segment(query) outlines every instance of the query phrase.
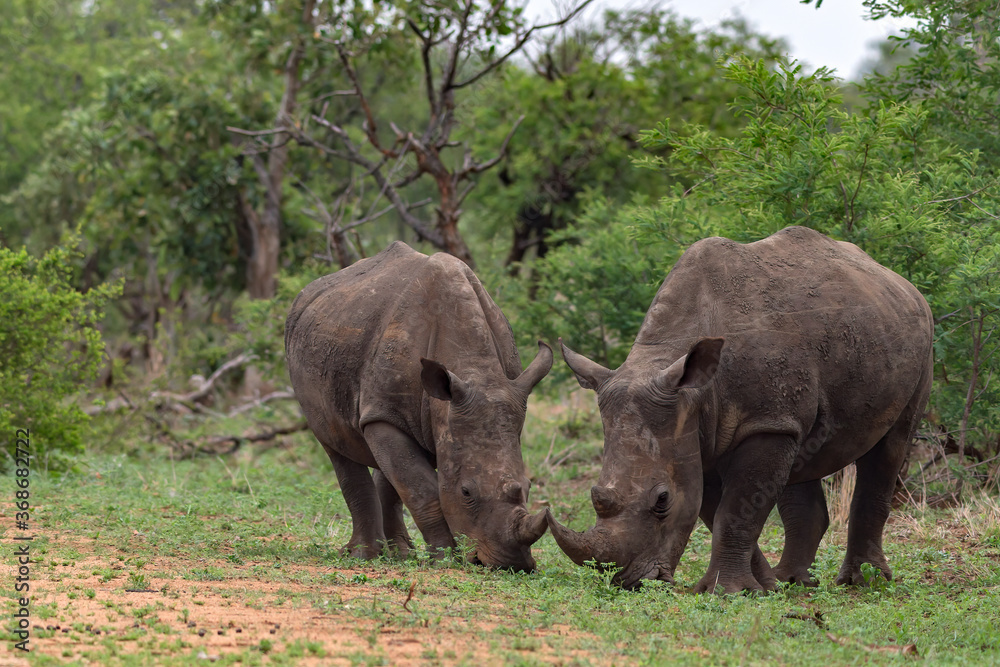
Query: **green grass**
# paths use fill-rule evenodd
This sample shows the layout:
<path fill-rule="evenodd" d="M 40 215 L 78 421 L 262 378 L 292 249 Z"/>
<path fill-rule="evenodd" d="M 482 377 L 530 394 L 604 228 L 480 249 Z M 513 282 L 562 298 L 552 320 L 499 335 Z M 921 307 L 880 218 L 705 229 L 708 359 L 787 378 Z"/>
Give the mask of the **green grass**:
<path fill-rule="evenodd" d="M 361 664 L 392 664 L 385 644 L 392 631 L 427 639 L 412 656 L 427 664 L 542 664 L 546 656 L 572 655 L 565 664 L 795 665 L 888 664 L 908 660 L 891 649 L 912 644 L 929 664 L 1000 664 L 1000 514 L 995 501 L 984 499 L 953 510 L 907 510 L 886 535 L 886 546 L 896 580 L 858 591 L 831 585 L 843 556 L 843 529 L 829 531 L 817 557 L 818 590 L 788 587 L 767 596 L 694 596 L 686 592 L 707 567 L 711 537 L 703 525 L 696 529 L 677 574 L 677 587 L 654 582 L 633 593 L 611 586 L 608 575 L 572 565 L 547 534 L 534 548 L 540 571 L 527 576 L 420 558 L 362 563 L 343 558 L 338 549 L 350 538 L 350 518 L 329 463 L 305 435 L 300 445 L 255 455 L 249 450 L 231 458 L 172 462 L 160 456 L 91 455 L 83 471 L 55 480 L 33 478 L 36 577 L 55 581 L 91 555 L 99 555 L 103 564 L 79 575 L 96 574 L 99 589 L 65 586 L 74 600 L 101 599 L 105 589 L 153 588 L 164 571 L 177 576 L 156 601 L 129 608 L 106 602 L 108 617 L 128 617 L 138 625 L 129 635 L 94 636 L 82 626 L 71 631 L 85 646 L 29 656 L 32 665 L 93 663 L 111 665 L 190 664 L 200 649 L 199 636 L 186 624 L 206 596 L 219 596 L 234 609 L 264 609 L 281 618 L 284 614 L 337 615 L 338 626 L 357 627 L 358 643 L 349 651 L 334 651 L 313 640 L 258 639 L 246 650 L 222 654 L 216 664 L 281 665 L 326 656 Z M 581 410 L 553 418 L 530 416 L 524 439 L 525 455 L 534 483 L 531 500 L 544 500 L 570 525 L 581 530 L 594 520 L 587 492 L 599 469 L 599 423 L 592 412 Z M 458 621 L 490 656 L 438 646 L 431 640 Z M 773 518 L 760 539 L 765 553 L 781 552 L 782 531 Z M 41 605 L 34 612 L 67 625 L 73 624 L 72 610 Z M 216 587 L 242 579 L 274 584 L 268 593 Z M 401 603 L 414 581 L 416 593 L 404 611 Z M 38 644 L 57 633 L 42 631 Z"/>

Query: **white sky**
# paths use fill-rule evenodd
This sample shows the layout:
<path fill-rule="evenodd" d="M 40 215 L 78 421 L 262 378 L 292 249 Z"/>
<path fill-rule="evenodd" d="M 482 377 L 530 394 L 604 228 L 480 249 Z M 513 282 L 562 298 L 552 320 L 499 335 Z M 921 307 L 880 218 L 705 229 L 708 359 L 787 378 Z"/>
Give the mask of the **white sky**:
<path fill-rule="evenodd" d="M 872 22 L 864 19 L 865 11 L 861 0 L 825 0 L 820 9 L 791 0 L 633 0 L 595 0 L 595 6 L 588 8 L 586 15 L 592 17 L 600 16 L 604 8 L 637 8 L 660 5 L 673 10 L 681 16 L 696 20 L 699 27 L 715 27 L 722 20 L 740 13 L 757 31 L 767 35 L 784 37 L 790 47 L 790 56 L 813 68 L 823 66 L 834 68 L 841 78 L 850 79 L 856 75 L 860 64 L 875 52 L 868 45 L 900 30 L 900 23 L 891 17 Z M 553 16 L 553 0 L 529 0 L 527 15 Z"/>

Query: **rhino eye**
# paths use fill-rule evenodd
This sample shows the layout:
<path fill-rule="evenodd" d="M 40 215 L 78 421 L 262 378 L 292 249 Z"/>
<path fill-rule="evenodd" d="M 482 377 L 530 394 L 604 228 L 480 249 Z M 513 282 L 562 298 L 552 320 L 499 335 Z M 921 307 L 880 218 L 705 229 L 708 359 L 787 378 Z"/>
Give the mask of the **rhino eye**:
<path fill-rule="evenodd" d="M 669 509 L 669 502 L 670 498 L 667 491 L 662 491 L 658 496 L 654 505 L 651 511 L 656 516 L 661 519 L 665 518 Z"/>
<path fill-rule="evenodd" d="M 468 487 L 463 486 L 462 488 L 461 486 L 461 491 L 462 495 L 466 498 L 470 498 L 471 496 L 471 492 Z"/>

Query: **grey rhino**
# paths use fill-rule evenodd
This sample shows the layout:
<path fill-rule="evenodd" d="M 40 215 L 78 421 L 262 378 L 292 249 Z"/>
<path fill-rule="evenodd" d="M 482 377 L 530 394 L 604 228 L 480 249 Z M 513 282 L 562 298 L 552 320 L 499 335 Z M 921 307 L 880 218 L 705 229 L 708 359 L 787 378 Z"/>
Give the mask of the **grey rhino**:
<path fill-rule="evenodd" d="M 548 514 L 550 529 L 563 551 L 579 565 L 591 559 L 621 567 L 615 578 L 624 588 L 636 587 L 643 578 L 671 581 L 698 515 L 713 533 L 709 569 L 694 588 L 694 593 L 774 589 L 776 579 L 815 586 L 809 570 L 829 521 L 820 479 L 855 462 L 857 477 L 850 512 L 846 557 L 836 580 L 838 584 L 862 584 L 861 564 L 869 563 L 892 579 L 881 543 L 895 482 L 914 431 L 922 417 L 932 381 L 933 318 L 924 297 L 905 279 L 880 265 L 853 244 L 834 241 L 810 229 L 791 226 L 761 241 L 744 245 L 722 238 L 708 238 L 691 245 L 669 273 L 650 307 L 626 361 L 613 372 L 563 346 L 563 356 L 582 386 L 596 390 L 605 436 L 603 469 L 591 493 L 597 524 L 583 534 L 567 529 Z M 775 502 L 785 528 L 785 548 L 774 571 L 756 545 L 759 534 Z"/>
<path fill-rule="evenodd" d="M 432 552 L 455 547 L 458 533 L 471 538 L 470 560 L 490 566 L 520 570 L 534 569 L 530 547 L 547 528 L 544 510 L 532 517 L 525 508 L 530 484 L 525 475 L 519 440 L 530 390 L 552 367 L 552 349 L 540 342 L 538 355 L 523 373 L 509 323 L 468 266 L 448 254 L 424 255 L 397 241 L 375 256 L 312 282 L 295 298 L 286 321 L 285 344 L 289 377 L 309 425 L 332 462 L 353 521 L 353 535 L 344 550 L 356 557 L 374 559 L 385 546 L 405 557 L 413 546 L 403 520 L 402 505 L 406 505 Z"/>

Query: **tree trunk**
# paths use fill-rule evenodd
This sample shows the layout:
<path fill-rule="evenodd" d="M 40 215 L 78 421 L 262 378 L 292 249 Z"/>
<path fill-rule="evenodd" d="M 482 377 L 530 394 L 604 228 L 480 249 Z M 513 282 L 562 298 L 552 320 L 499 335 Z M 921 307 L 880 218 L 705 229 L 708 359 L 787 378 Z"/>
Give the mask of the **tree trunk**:
<path fill-rule="evenodd" d="M 284 135 L 276 134 L 267 155 L 266 166 L 259 155 L 254 156 L 254 166 L 265 194 L 263 208 L 259 214 L 245 206 L 245 215 L 250 231 L 251 247 L 247 270 L 247 286 L 249 295 L 255 299 L 265 299 L 274 297 L 276 286 L 276 279 L 279 267 L 282 194 L 282 188 L 289 151 L 289 143 Z M 285 87 L 276 117 L 276 128 L 293 126 L 297 95 L 301 84 L 301 64 L 305 54 L 305 35 L 312 35 L 315 0 L 306 0 L 303 5 L 302 18 L 304 28 L 295 39 L 295 45 L 285 62 L 284 73 Z"/>
<path fill-rule="evenodd" d="M 338 227 L 336 229 L 332 229 L 329 234 L 329 239 L 331 254 L 336 256 L 340 268 L 346 268 L 354 263 L 358 261 L 359 257 L 346 233 Z"/>
<path fill-rule="evenodd" d="M 458 223 L 462 212 L 459 207 L 458 196 L 458 189 L 453 174 L 446 169 L 436 154 L 429 163 L 438 168 L 430 170 L 437 183 L 440 196 L 440 204 L 437 210 L 437 229 L 443 239 L 440 249 L 459 258 L 472 268 L 476 268 L 470 251 L 458 229 Z"/>
<path fill-rule="evenodd" d="M 252 249 L 247 266 L 247 292 L 252 299 L 267 299 L 275 296 L 280 250 L 280 211 L 269 211 L 265 209 L 263 217 L 255 215 L 249 219 L 252 244 Z"/>
<path fill-rule="evenodd" d="M 467 246 L 458 229 L 458 222 L 460 211 L 453 210 L 447 206 L 450 202 L 442 201 L 442 206 L 438 213 L 438 229 L 443 238 L 443 245 L 441 249 L 453 255 L 468 264 L 472 270 L 476 268 L 470 251 Z"/>

